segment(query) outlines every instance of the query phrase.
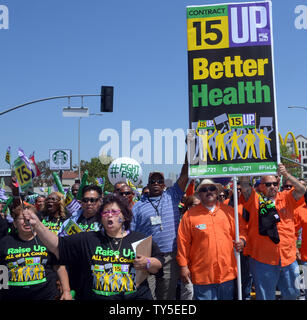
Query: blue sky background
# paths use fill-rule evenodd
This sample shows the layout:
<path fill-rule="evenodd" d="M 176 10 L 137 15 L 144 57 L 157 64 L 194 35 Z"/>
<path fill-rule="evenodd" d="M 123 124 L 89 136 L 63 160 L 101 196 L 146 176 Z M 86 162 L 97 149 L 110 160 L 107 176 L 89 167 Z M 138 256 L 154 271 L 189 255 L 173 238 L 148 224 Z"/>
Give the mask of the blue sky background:
<path fill-rule="evenodd" d="M 0 3 L 9 7 L 9 30 L 0 30 L 0 61 L 1 65 L 0 90 L 0 111 L 29 101 L 47 97 L 72 94 L 100 94 L 100 85 L 110 85 L 115 87 L 114 112 L 81 120 L 81 159 L 88 160 L 97 156 L 104 143 L 98 140 L 101 130 L 108 128 L 116 129 L 121 136 L 122 120 L 131 120 L 131 131 L 142 127 L 152 133 L 155 128 L 188 129 L 188 83 L 186 17 L 186 6 L 233 2 L 238 1 L 207 1 L 195 2 L 179 0 L 173 1 L 122 0 L 118 1 L 94 0 L 49 0 L 4 1 Z M 307 0 L 273 0 L 273 27 L 276 91 L 279 132 L 283 135 L 290 130 L 296 135 L 301 134 L 307 137 L 306 110 L 288 109 L 290 105 L 307 106 L 307 30 L 297 30 L 294 25 L 296 15 L 294 11 L 297 5 L 307 5 Z M 62 118 L 62 108 L 67 106 L 67 98 L 35 104 L 1 116 L 0 169 L 9 168 L 4 161 L 7 145 L 12 146 L 12 160 L 16 158 L 19 145 L 28 154 L 35 150 L 36 161 L 48 159 L 51 148 L 67 148 L 73 151 L 73 164 L 77 163 L 78 118 Z M 162 170 L 166 172 L 179 172 L 181 165 L 143 166 L 145 181 L 150 170 Z M 89 107 L 91 112 L 98 113 L 100 108 L 100 97 L 84 98 L 84 106 Z M 80 99 L 71 99 L 71 106 L 80 107 Z"/>

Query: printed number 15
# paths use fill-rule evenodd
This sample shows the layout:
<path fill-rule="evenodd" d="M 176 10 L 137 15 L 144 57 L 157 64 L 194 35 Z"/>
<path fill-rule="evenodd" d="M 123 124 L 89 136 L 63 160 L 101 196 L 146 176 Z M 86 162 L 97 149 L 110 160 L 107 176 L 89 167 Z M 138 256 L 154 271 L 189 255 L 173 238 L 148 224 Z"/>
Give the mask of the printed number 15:
<path fill-rule="evenodd" d="M 25 166 L 22 166 L 18 168 L 17 171 L 20 179 L 19 179 L 21 183 L 22 184 L 26 183 L 30 180 L 31 176 L 30 175 L 26 170 Z"/>
<path fill-rule="evenodd" d="M 212 40 L 210 36 L 205 38 L 204 39 L 205 43 L 209 45 L 216 45 L 222 41 L 223 34 L 222 33 L 218 28 L 212 27 L 215 25 L 220 25 L 222 21 L 218 20 L 209 20 L 205 21 L 205 34 L 215 34 L 217 39 L 213 40 Z M 201 22 L 197 21 L 195 21 L 194 23 L 193 21 L 193 26 L 196 30 L 196 43 L 197 47 L 202 45 L 201 28 Z"/>

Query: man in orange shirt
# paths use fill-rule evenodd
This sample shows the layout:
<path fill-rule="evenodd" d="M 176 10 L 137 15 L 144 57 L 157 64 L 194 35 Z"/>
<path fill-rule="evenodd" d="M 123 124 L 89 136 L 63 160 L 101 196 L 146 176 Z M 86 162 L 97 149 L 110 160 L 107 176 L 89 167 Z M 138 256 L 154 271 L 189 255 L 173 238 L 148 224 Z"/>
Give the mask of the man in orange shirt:
<path fill-rule="evenodd" d="M 296 209 L 294 214 L 295 220 L 294 219 L 295 224 L 295 228 L 296 232 L 297 240 L 301 240 L 301 245 L 297 247 L 297 259 L 301 261 L 300 262 L 302 266 L 305 286 L 304 290 L 305 292 L 305 300 L 307 300 L 307 190 L 304 195 L 304 199 L 305 199 L 304 203 L 298 208 Z M 306 189 L 306 183 L 303 179 L 299 179 L 300 183 L 304 185 Z"/>
<path fill-rule="evenodd" d="M 235 282 L 234 280 L 237 276 L 237 269 L 234 251 L 234 246 L 237 251 L 242 251 L 245 243 L 245 238 L 243 235 L 239 242 L 235 242 L 235 229 L 234 212 L 233 208 L 218 201 L 218 197 L 219 191 L 217 185 L 208 179 L 204 179 L 197 189 L 200 197 L 201 203 L 193 207 L 185 213 L 179 225 L 177 241 L 178 248 L 177 253 L 177 261 L 180 267 L 180 273 L 183 283 L 192 282 L 194 291 L 194 299 L 199 300 L 230 300 L 234 298 L 235 288 Z"/>
<path fill-rule="evenodd" d="M 262 176 L 259 187 L 262 194 L 258 194 L 250 185 L 250 177 L 240 177 L 240 183 L 242 190 L 242 195 L 240 199 L 250 214 L 248 226 L 247 249 L 249 256 L 250 269 L 253 277 L 256 293 L 256 299 L 265 300 L 274 300 L 277 287 L 280 291 L 283 299 L 291 300 L 296 299 L 299 293 L 298 279 L 299 273 L 299 268 L 296 259 L 296 241 L 294 223 L 294 211 L 304 200 L 304 196 L 305 188 L 299 181 L 288 173 L 284 165 L 279 164 L 278 170 L 283 179 L 291 182 L 294 188 L 288 191 L 278 192 L 278 181 L 276 176 Z"/>

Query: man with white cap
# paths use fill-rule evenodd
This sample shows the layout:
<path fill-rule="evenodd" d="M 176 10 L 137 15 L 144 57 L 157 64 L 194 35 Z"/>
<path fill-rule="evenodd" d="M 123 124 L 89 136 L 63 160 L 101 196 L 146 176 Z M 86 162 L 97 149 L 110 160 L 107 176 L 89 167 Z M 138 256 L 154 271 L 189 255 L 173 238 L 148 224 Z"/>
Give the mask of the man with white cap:
<path fill-rule="evenodd" d="M 193 283 L 194 295 L 194 299 L 199 300 L 230 300 L 234 298 L 235 294 L 235 279 L 237 276 L 237 266 L 234 251 L 234 246 L 237 251 L 242 251 L 246 240 L 245 232 L 246 228 L 244 223 L 241 224 L 242 229 L 240 235 L 240 241 L 235 242 L 235 230 L 234 209 L 218 201 L 218 194 L 223 187 L 209 179 L 204 179 L 197 188 L 201 202 L 200 204 L 192 208 L 185 213 L 179 225 L 177 243 L 178 247 L 177 256 L 177 262 L 181 268 L 180 273 L 182 281 L 186 283 L 191 281 Z"/>

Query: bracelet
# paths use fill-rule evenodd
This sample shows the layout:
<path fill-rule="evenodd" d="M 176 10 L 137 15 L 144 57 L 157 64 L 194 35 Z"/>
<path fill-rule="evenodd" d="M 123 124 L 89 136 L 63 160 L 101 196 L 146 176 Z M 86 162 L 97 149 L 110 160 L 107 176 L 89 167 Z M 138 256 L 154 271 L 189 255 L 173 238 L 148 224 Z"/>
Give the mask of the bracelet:
<path fill-rule="evenodd" d="M 146 267 L 147 271 L 150 267 L 151 265 L 151 263 L 150 259 L 146 258 L 147 262 Z"/>

